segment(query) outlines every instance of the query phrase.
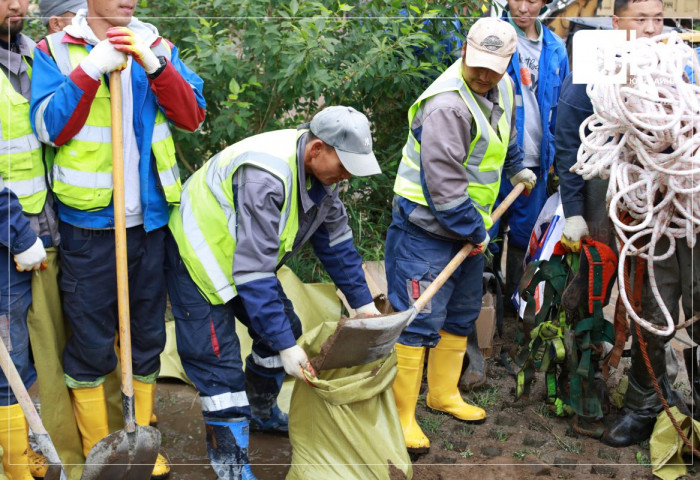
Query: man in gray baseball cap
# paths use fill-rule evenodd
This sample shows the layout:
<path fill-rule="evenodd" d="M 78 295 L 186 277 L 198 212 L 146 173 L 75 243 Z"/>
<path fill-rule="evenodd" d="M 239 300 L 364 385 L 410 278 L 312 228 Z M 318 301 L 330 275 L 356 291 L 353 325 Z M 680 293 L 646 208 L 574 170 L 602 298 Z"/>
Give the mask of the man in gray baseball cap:
<path fill-rule="evenodd" d="M 313 375 L 306 353 L 296 342 L 301 333 L 301 323 L 274 273 L 308 241 L 330 275 L 359 315 L 378 315 L 365 280 L 361 258 L 355 248 L 346 210 L 338 195 L 337 183 L 352 176 L 381 173 L 372 149 L 370 125 L 366 117 L 351 107 L 335 106 L 324 109 L 297 129 L 272 131 L 241 140 L 211 158 L 184 184 L 180 206 L 172 208 L 169 224 L 171 236 L 166 243 L 166 276 L 177 332 L 179 354 L 187 374 L 199 391 L 207 433 L 207 452 L 221 478 L 240 478 L 253 478 L 247 461 L 248 431 L 286 432 L 288 419 L 275 402 L 285 373 L 303 380 L 303 369 Z M 235 318 L 244 323 L 253 339 L 252 354 L 246 358 L 244 374 L 235 329 Z"/>
<path fill-rule="evenodd" d="M 87 8 L 87 0 L 39 0 L 39 4 L 40 12 L 43 24 L 47 27 L 47 33 L 50 34 L 60 31 L 66 26 L 70 24 L 72 19 L 79 10 Z"/>
<path fill-rule="evenodd" d="M 351 175 L 360 176 L 367 176 L 382 173 L 372 150 L 372 140 L 369 121 L 363 114 L 351 107 L 339 106 L 331 106 L 321 111 L 313 117 L 309 127 L 312 134 L 328 145 L 334 147 L 343 166 Z"/>

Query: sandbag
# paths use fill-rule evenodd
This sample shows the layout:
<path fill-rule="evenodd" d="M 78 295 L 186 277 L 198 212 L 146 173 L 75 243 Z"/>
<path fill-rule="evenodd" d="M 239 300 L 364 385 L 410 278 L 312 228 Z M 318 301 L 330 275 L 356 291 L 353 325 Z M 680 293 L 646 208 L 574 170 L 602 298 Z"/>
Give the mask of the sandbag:
<path fill-rule="evenodd" d="M 407 452 L 391 386 L 396 375 L 397 356 L 393 353 L 386 358 L 361 366 L 322 371 L 318 377 L 308 377 L 310 385 L 300 380 L 296 380 L 292 394 L 289 419 L 289 435 L 292 448 L 292 465 L 286 478 L 292 480 L 324 479 L 329 480 L 412 479 L 412 466 Z M 334 333 L 337 323 L 325 322 L 302 336 L 298 342 L 311 358 L 317 356 L 324 341 Z"/>

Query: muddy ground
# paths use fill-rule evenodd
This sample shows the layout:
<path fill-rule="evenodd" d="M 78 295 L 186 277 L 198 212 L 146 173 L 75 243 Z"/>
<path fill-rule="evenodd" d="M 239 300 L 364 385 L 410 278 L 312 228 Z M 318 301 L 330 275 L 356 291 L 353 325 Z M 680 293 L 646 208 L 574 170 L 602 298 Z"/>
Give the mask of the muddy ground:
<path fill-rule="evenodd" d="M 482 389 L 464 395 L 466 399 L 486 409 L 488 417 L 482 425 L 468 425 L 445 415 L 432 413 L 425 406 L 425 382 L 422 389 L 417 416 L 431 443 L 430 453 L 413 458 L 415 479 L 460 479 L 478 474 L 480 480 L 507 478 L 550 478 L 573 479 L 596 478 L 637 479 L 653 478 L 648 463 L 649 453 L 648 443 L 620 449 L 609 448 L 596 440 L 573 432 L 571 419 L 554 418 L 543 405 L 544 383 L 541 378 L 533 387 L 530 401 L 514 401 L 515 381 L 500 364 L 492 358 L 487 361 L 488 382 Z M 173 465 L 172 480 L 216 479 L 213 471 L 207 464 L 204 432 L 197 393 L 192 387 L 177 380 L 159 380 L 156 407 L 163 439 L 163 450 Z M 291 448 L 286 437 L 252 433 L 250 442 L 252 470 L 260 480 L 284 479 L 291 460 Z M 682 362 L 676 386 L 687 395 L 688 391 Z M 629 359 L 623 358 L 621 368 L 610 383 L 612 388 L 629 364 Z M 700 468 L 691 466 L 688 478 L 700 478 Z M 683 345 L 674 340 L 678 354 Z M 497 339 L 496 352 L 502 347 Z"/>

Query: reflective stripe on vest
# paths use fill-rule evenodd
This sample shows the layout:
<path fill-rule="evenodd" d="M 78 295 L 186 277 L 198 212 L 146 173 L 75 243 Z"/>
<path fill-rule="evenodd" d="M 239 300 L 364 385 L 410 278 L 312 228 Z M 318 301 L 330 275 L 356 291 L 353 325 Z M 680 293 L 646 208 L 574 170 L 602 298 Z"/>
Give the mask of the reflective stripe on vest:
<path fill-rule="evenodd" d="M 467 192 L 472 202 L 481 214 L 487 229 L 492 225 L 490 214 L 499 191 L 501 171 L 505 158 L 510 138 L 513 98 L 513 92 L 505 75 L 498 84 L 499 102 L 504 111 L 498 121 L 498 133 L 493 129 L 464 80 L 461 71 L 461 60 L 458 60 L 441 75 L 416 101 L 409 110 L 409 135 L 403 151 L 394 187 L 395 193 L 421 205 L 428 206 L 420 181 L 420 145 L 410 129 L 416 116 L 422 117 L 424 104 L 427 99 L 444 92 L 453 91 L 457 92 L 468 108 L 476 128 L 476 133 L 469 146 L 467 157 L 463 162 L 469 183 Z M 444 205 L 435 207 L 439 210 L 447 210 L 463 202 L 461 197 L 452 205 Z"/>
<path fill-rule="evenodd" d="M 54 159 L 53 174 L 53 190 L 62 202 L 74 208 L 82 210 L 90 210 L 104 208 L 110 203 L 112 196 L 111 108 L 109 91 L 103 75 L 85 123 L 79 132 L 65 144 L 59 148 Z M 167 119 L 159 108 L 155 116 L 153 133 L 151 139 L 151 149 L 155 159 L 158 176 L 166 201 L 170 203 L 178 203 L 182 188 L 175 153 L 175 149 Z M 58 67 L 64 75 L 69 75 L 73 70 L 88 54 L 84 45 L 63 43 L 64 31 L 47 36 L 47 43 Z M 163 39 L 152 51 L 158 55 L 170 58 L 170 47 Z"/>
<path fill-rule="evenodd" d="M 26 98 L 15 90 L 4 72 L 0 72 L 0 100 L 2 104 L 0 108 L 0 174 L 4 180 L 4 185 L 16 194 L 22 206 L 23 211 L 29 214 L 37 214 L 41 212 L 45 203 L 47 192 L 45 172 L 42 156 L 42 148 L 31 127 L 29 102 Z M 31 68 L 28 73 L 31 77 Z"/>
<path fill-rule="evenodd" d="M 262 134 L 245 139 L 229 147 L 216 155 L 190 177 L 184 187 L 180 206 L 171 209 L 169 226 L 178 246 L 180 254 L 193 280 L 211 304 L 224 304 L 236 296 L 235 283 L 243 284 L 256 279 L 273 276 L 273 272 L 256 272 L 234 279 L 232 275 L 234 253 L 237 241 L 237 217 L 234 205 L 232 180 L 236 171 L 243 165 L 252 165 L 266 171 L 283 181 L 285 192 L 285 201 L 280 212 L 278 263 L 285 254 L 292 251 L 298 227 L 297 139 L 306 131 L 282 130 Z"/>

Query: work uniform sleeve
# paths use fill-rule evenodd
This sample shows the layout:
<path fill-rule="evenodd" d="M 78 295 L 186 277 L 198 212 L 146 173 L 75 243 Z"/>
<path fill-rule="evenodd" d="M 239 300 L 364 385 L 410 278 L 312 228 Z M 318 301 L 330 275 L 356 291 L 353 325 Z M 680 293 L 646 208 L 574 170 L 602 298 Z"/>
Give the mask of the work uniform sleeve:
<path fill-rule="evenodd" d="M 0 228 L 4 234 L 0 236 L 0 243 L 9 249 L 13 255 L 23 252 L 32 246 L 36 243 L 37 236 L 30 226 L 30 223 L 23 213 L 23 210 L 18 198 L 10 189 L 5 187 L 2 177 L 0 175 Z"/>
<path fill-rule="evenodd" d="M 557 120 L 555 134 L 555 164 L 560 180 L 560 190 L 564 212 L 566 218 L 584 214 L 584 202 L 583 198 L 584 178 L 575 173 L 570 172 L 570 168 L 576 163 L 578 150 L 581 144 L 579 129 L 584 120 L 594 113 L 589 97 L 586 93 L 586 85 L 572 83 L 571 74 L 565 81 L 558 104 L 559 114 Z"/>
<path fill-rule="evenodd" d="M 46 41 L 42 40 L 37 46 L 34 53 L 30 109 L 30 120 L 35 133 L 41 142 L 57 146 L 63 145 L 77 134 L 83 126 L 87 118 L 96 93 L 100 84 L 99 79 L 92 78 L 79 65 L 67 76 L 63 75 L 55 62 L 48 52 Z M 89 51 L 93 48 L 88 46 Z"/>
<path fill-rule="evenodd" d="M 171 59 L 166 61 L 165 69 L 155 78 L 150 79 L 150 86 L 166 116 L 178 128 L 191 132 L 197 130 L 204 120 L 205 116 L 206 103 L 203 94 L 203 80 L 183 63 L 179 56 L 179 50 L 171 44 Z"/>
<path fill-rule="evenodd" d="M 473 204 L 467 192 L 468 182 L 466 170 L 463 165 L 468 153 L 467 149 L 471 142 L 471 117 L 466 106 L 456 93 L 451 92 L 435 96 L 427 101 L 424 109 L 423 124 L 418 128 L 413 127 L 413 133 L 421 144 L 421 183 L 424 195 L 432 213 L 442 227 L 456 236 L 473 243 L 480 243 L 486 238 L 486 232 L 483 220 L 479 212 Z"/>
<path fill-rule="evenodd" d="M 342 291 L 351 307 L 356 308 L 372 302 L 372 298 L 366 283 L 364 272 L 362 268 L 362 259 L 354 246 L 352 232 L 348 224 L 348 218 L 346 210 L 339 197 L 336 188 L 333 193 L 333 204 L 325 220 L 313 234 L 310 239 L 314 251 L 338 288 Z"/>
<path fill-rule="evenodd" d="M 284 203 L 284 186 L 280 180 L 267 172 L 252 166 L 243 166 L 236 174 L 234 181 L 234 201 L 237 215 L 236 244 L 233 259 L 232 274 L 237 291 L 250 318 L 252 327 L 260 335 L 270 348 L 279 351 L 295 345 L 296 341 L 289 321 L 284 311 L 284 305 L 278 295 L 276 272 L 280 241 L 279 236 L 280 212 Z"/>

